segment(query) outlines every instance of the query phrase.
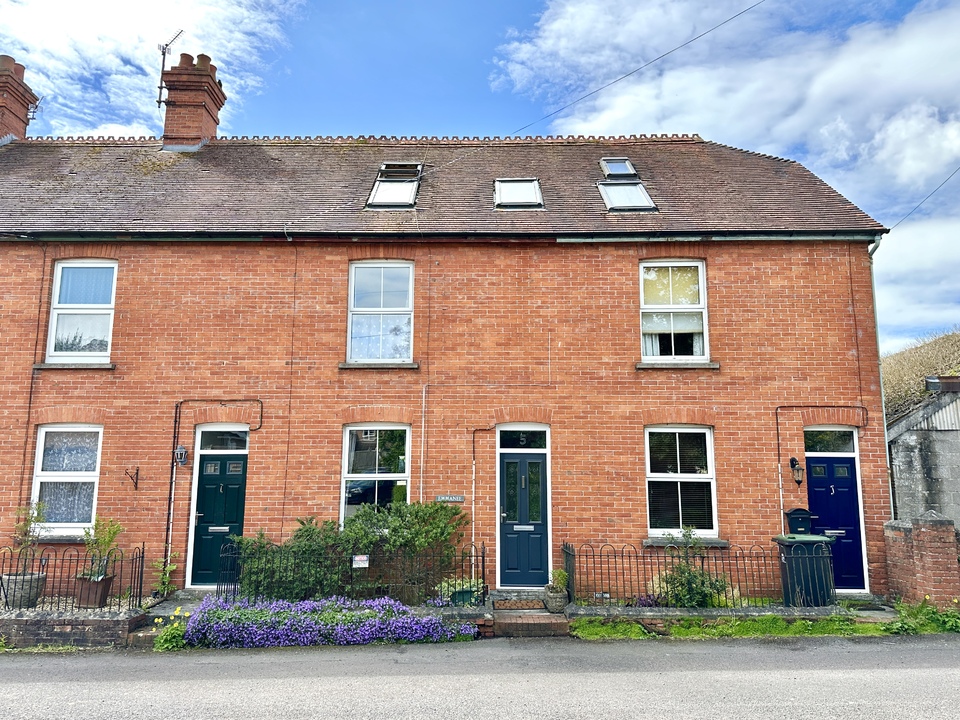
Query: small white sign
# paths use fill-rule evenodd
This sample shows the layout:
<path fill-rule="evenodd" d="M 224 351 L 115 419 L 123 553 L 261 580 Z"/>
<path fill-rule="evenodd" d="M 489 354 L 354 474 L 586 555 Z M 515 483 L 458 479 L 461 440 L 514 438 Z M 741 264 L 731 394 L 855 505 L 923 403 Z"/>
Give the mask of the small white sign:
<path fill-rule="evenodd" d="M 354 555 L 352 565 L 353 568 L 369 568 L 369 555 Z"/>
<path fill-rule="evenodd" d="M 462 503 L 466 500 L 464 495 L 436 495 L 436 502 L 455 503 Z"/>

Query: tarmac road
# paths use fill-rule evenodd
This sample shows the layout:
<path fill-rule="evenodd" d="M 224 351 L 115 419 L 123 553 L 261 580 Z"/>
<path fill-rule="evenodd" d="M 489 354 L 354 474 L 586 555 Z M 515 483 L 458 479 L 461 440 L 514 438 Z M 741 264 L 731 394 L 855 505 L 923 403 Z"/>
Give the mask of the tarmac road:
<path fill-rule="evenodd" d="M 943 635 L 906 638 L 818 638 L 710 641 L 665 640 L 589 643 L 572 639 L 498 639 L 459 644 L 185 652 L 162 654 L 145 651 L 92 651 L 73 654 L 0 654 L 0 718 L 23 720 L 63 718 L 223 720 L 237 718 L 454 718 L 466 720 L 655 718 L 662 719 L 815 719 L 955 718 L 960 710 L 960 635 Z"/>

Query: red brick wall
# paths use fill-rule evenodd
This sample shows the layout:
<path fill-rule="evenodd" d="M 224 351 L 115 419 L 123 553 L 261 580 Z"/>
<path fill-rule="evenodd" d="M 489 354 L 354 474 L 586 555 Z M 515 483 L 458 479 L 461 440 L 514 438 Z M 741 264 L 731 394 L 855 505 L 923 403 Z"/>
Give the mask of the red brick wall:
<path fill-rule="evenodd" d="M 860 456 L 871 589 L 886 592 L 883 523 L 890 518 L 869 261 L 865 245 L 839 242 L 715 242 L 696 243 L 536 244 L 123 243 L 92 245 L 3 243 L 4 369 L 0 392 L 0 529 L 12 528 L 14 508 L 30 495 L 37 424 L 96 416 L 105 424 L 98 511 L 127 526 L 126 542 L 147 542 L 149 555 L 158 554 L 164 537 L 175 405 L 192 397 L 210 401 L 184 403 L 178 441 L 192 450 L 195 424 L 214 420 L 260 422 L 254 402 L 220 404 L 217 399 L 261 399 L 263 426 L 251 434 L 245 527 L 280 539 L 294 530 L 296 516 L 339 517 L 342 427 L 349 422 L 387 419 L 412 425 L 411 499 L 462 493 L 467 511 L 476 503 L 476 540 L 495 548 L 496 434 L 476 432 L 477 494 L 471 498 L 472 430 L 512 420 L 550 424 L 554 559 L 558 564 L 560 541 L 639 543 L 647 536 L 643 425 L 686 421 L 713 425 L 720 537 L 737 544 L 769 546 L 781 527 L 778 463 L 784 467 L 784 507 L 806 506 L 806 496 L 789 478 L 788 459 L 803 456 L 803 426 L 815 423 L 859 424 Z M 716 369 L 634 369 L 640 359 L 639 262 L 645 258 L 705 259 L 710 350 Z M 338 369 L 345 358 L 349 261 L 369 257 L 401 258 L 415 262 L 414 358 L 419 370 Z M 119 262 L 112 358 L 116 370 L 30 369 L 43 359 L 55 258 L 109 257 Z M 192 466 L 178 470 L 173 547 L 186 553 Z M 141 467 L 138 491 L 123 473 Z"/>
<path fill-rule="evenodd" d="M 956 609 L 956 603 L 960 596 L 960 567 L 957 562 L 960 551 L 954 522 L 932 510 L 920 517 L 911 521 L 892 521 L 886 524 L 885 531 L 890 596 L 911 603 L 919 603 L 925 599 L 938 608 Z"/>

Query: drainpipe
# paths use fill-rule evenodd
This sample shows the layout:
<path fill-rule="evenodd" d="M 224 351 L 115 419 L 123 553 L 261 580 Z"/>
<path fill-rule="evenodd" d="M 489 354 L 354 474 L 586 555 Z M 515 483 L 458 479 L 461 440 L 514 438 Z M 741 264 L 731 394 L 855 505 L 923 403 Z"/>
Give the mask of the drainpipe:
<path fill-rule="evenodd" d="M 873 256 L 880 247 L 882 235 L 877 235 L 875 241 L 868 251 L 870 266 L 871 288 L 874 311 L 875 330 L 878 346 L 878 373 L 880 380 L 880 385 L 882 416 L 882 423 L 885 447 L 885 461 L 888 477 L 888 490 L 890 501 L 890 517 L 895 518 L 893 482 L 888 434 L 887 429 L 884 385 L 882 367 L 879 358 L 879 323 L 876 300 L 876 287 L 874 277 L 874 269 Z"/>

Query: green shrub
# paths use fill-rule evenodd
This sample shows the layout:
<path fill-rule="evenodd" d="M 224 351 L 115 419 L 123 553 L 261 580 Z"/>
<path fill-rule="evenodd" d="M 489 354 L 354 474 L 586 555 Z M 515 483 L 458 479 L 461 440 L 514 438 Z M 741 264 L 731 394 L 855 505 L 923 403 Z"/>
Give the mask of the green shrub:
<path fill-rule="evenodd" d="M 704 559 L 704 546 L 691 527 L 685 527 L 680 538 L 668 536 L 673 544 L 667 551 L 668 557 L 672 560 L 667 571 L 659 576 L 659 587 L 655 588 L 664 600 L 663 605 L 685 608 L 710 607 L 718 604 L 727 587 L 726 579 L 713 575 L 702 567 Z"/>
<path fill-rule="evenodd" d="M 394 503 L 384 508 L 371 505 L 363 505 L 350 517 L 345 520 L 342 533 L 343 541 L 356 553 L 368 553 L 379 547 L 387 551 L 403 551 L 410 553 L 452 551 L 463 538 L 462 528 L 470 521 L 459 506 L 436 502 L 426 503 Z"/>
<path fill-rule="evenodd" d="M 294 601 L 370 591 L 359 584 L 373 586 L 372 591 L 379 594 L 381 581 L 411 586 L 416 597 L 402 599 L 421 602 L 430 585 L 453 570 L 457 544 L 462 540 L 462 528 L 469 522 L 460 507 L 439 503 L 395 503 L 383 508 L 363 504 L 355 514 L 346 519 L 342 531 L 334 521 L 317 522 L 314 517 L 297 518 L 298 527 L 291 537 L 280 545 L 275 545 L 261 532 L 251 538 L 235 537 L 241 557 L 240 594 L 246 597 L 266 597 Z M 352 564 L 353 555 L 374 553 L 382 550 L 390 558 L 401 561 L 400 566 L 355 573 Z"/>

